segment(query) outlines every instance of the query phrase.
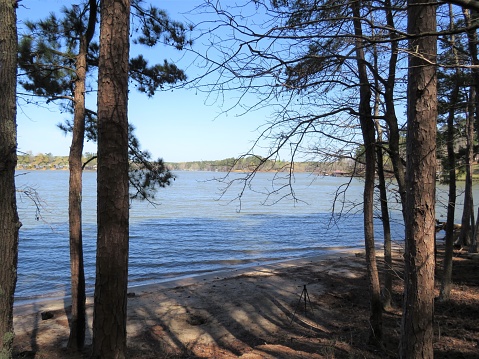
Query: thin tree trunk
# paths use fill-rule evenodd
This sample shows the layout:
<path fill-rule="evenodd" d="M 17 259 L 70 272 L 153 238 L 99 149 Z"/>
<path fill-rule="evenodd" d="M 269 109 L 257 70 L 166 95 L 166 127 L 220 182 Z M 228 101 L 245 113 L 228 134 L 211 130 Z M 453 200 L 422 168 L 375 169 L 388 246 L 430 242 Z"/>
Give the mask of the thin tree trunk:
<path fill-rule="evenodd" d="M 383 225 L 384 243 L 384 260 L 385 264 L 383 292 L 382 296 L 383 306 L 386 309 L 391 308 L 392 304 L 392 278 L 393 274 L 392 265 L 392 247 L 389 212 L 388 207 L 386 185 L 384 173 L 383 156 L 383 150 L 381 146 L 377 146 L 376 150 L 377 156 L 379 189 L 380 195 L 381 217 Z M 380 126 L 377 124 L 378 140 L 381 143 L 382 136 Z"/>
<path fill-rule="evenodd" d="M 351 4 L 354 17 L 353 21 L 355 30 L 356 40 L 356 52 L 358 69 L 360 84 L 360 103 L 359 108 L 361 129 L 365 148 L 366 166 L 364 196 L 364 223 L 365 245 L 367 269 L 370 289 L 370 330 L 369 341 L 373 344 L 380 344 L 382 340 L 382 307 L 379 278 L 377 267 L 376 259 L 374 235 L 373 213 L 375 178 L 375 131 L 374 122 L 372 118 L 371 99 L 371 91 L 370 84 L 368 80 L 362 41 L 362 32 L 360 18 L 360 2 L 354 2 Z"/>
<path fill-rule="evenodd" d="M 475 89 L 475 97 L 469 100 L 474 102 L 476 129 L 478 132 L 479 130 L 479 62 L 477 45 L 478 43 L 477 30 L 473 29 L 473 25 L 478 23 L 478 14 L 477 10 L 471 10 L 463 9 L 463 13 L 467 27 L 472 29 L 467 32 L 468 38 L 468 46 L 472 64 L 475 65 L 471 70 L 473 77 L 473 85 Z M 469 252 L 478 253 L 479 233 L 479 208 L 478 210 L 478 215 L 476 224 L 473 227 L 473 233 L 469 247 Z"/>
<path fill-rule="evenodd" d="M 398 34 L 392 29 L 395 29 L 392 7 L 390 0 L 385 0 L 386 21 L 389 28 L 389 36 L 391 43 L 391 52 L 388 69 L 388 75 L 384 90 L 385 106 L 386 110 L 385 115 L 385 120 L 388 125 L 389 131 L 389 153 L 393 167 L 394 174 L 398 184 L 398 188 L 401 200 L 403 219 L 405 214 L 406 192 L 405 166 L 401 157 L 400 148 L 400 133 L 397 118 L 395 111 L 394 91 L 396 80 L 396 69 L 398 58 Z"/>
<path fill-rule="evenodd" d="M 391 233 L 390 224 L 385 177 L 384 172 L 384 164 L 382 140 L 382 130 L 380 122 L 376 119 L 379 118 L 380 94 L 379 92 L 380 86 L 378 77 L 375 80 L 375 89 L 376 87 L 374 106 L 375 124 L 377 136 L 377 142 L 381 145 L 376 145 L 378 184 L 380 195 L 381 219 L 382 219 L 384 240 L 383 245 L 385 267 L 384 274 L 384 281 L 382 295 L 383 308 L 387 309 L 392 306 L 392 254 Z M 376 46 L 374 49 L 374 65 L 375 69 L 378 69 L 377 59 L 378 59 Z"/>
<path fill-rule="evenodd" d="M 469 252 L 472 253 L 478 253 L 479 249 L 479 207 L 478 209 L 478 215 L 476 221 L 475 227 L 474 234 L 471 244 L 469 247 Z"/>
<path fill-rule="evenodd" d="M 476 90 L 474 101 L 475 113 L 476 130 L 479 131 L 479 58 L 477 44 L 478 46 L 478 41 L 477 30 L 473 27 L 477 25 L 479 19 L 479 15 L 478 11 L 473 9 L 469 10 L 463 7 L 463 13 L 466 27 L 470 29 L 467 33 L 468 39 L 468 47 L 471 60 L 472 64 L 474 65 L 471 69 L 472 74 L 473 78 L 473 84 Z"/>
<path fill-rule="evenodd" d="M 408 123 L 407 134 L 407 169 L 406 178 L 407 182 L 405 262 L 405 274 L 403 314 L 401 326 L 400 357 L 404 359 L 409 358 L 433 359 L 434 278 L 435 202 L 437 95 L 437 78 L 435 65 L 437 50 L 437 36 L 419 36 L 409 40 L 408 86 L 407 91 L 408 98 L 407 119 Z M 431 0 L 408 0 L 408 34 L 434 33 L 436 29 L 436 2 Z"/>
<path fill-rule="evenodd" d="M 82 159 L 85 125 L 85 89 L 86 65 L 85 38 L 80 39 L 80 52 L 77 57 L 76 68 L 77 66 L 74 96 L 74 118 L 72 142 L 70 149 L 69 160 L 69 169 L 70 173 L 69 182 L 69 222 L 70 244 L 71 289 L 72 299 L 72 307 L 70 323 L 70 333 L 67 347 L 72 350 L 77 350 L 82 348 L 84 344 L 86 319 L 85 314 L 85 302 L 86 298 L 85 291 L 84 263 L 83 258 L 82 227 Z"/>
<path fill-rule="evenodd" d="M 474 126 L 474 113 L 475 105 L 474 107 L 475 90 L 474 86 L 470 86 L 470 93 L 468 105 L 468 113 L 466 117 L 466 172 L 465 183 L 464 206 L 462 219 L 460 236 L 459 240 L 461 245 L 469 246 L 472 241 L 474 228 L 475 224 L 474 217 L 472 184 L 472 170 L 473 148 Z"/>
<path fill-rule="evenodd" d="M 13 325 L 13 312 L 14 296 L 17 278 L 18 242 L 18 233 L 21 225 L 19 221 L 16 204 L 15 169 L 17 161 L 16 108 L 17 31 L 16 22 L 16 1 L 10 0 L 0 0 L 0 88 L 2 92 L 0 96 L 0 358 L 11 358 L 12 354 L 14 334 Z"/>
<path fill-rule="evenodd" d="M 72 143 L 70 148 L 69 161 L 70 176 L 69 181 L 69 216 L 70 252 L 72 307 L 70 322 L 70 333 L 67 347 L 71 350 L 75 351 L 83 348 L 85 340 L 86 321 L 85 304 L 86 299 L 83 252 L 82 229 L 82 159 L 85 129 L 85 117 L 86 113 L 85 100 L 88 46 L 93 36 L 96 23 L 96 0 L 90 0 L 89 21 L 87 30 L 80 38 L 79 52 L 76 59 L 76 78 L 74 92 L 74 117 Z"/>
<path fill-rule="evenodd" d="M 447 212 L 446 227 L 445 252 L 443 267 L 443 275 L 441 283 L 440 295 L 440 299 L 445 300 L 449 299 L 452 283 L 452 275 L 454 236 L 454 223 L 456 199 L 456 176 L 454 144 L 454 119 L 455 111 L 452 105 L 448 115 L 447 128 L 447 143 L 449 182 L 449 188 Z M 453 104 L 457 103 L 459 88 L 458 84 L 456 83 L 452 93 L 450 103 Z"/>
<path fill-rule="evenodd" d="M 449 101 L 450 105 L 447 122 L 447 143 L 446 143 L 448 159 L 448 174 L 449 188 L 447 212 L 446 227 L 445 254 L 443 264 L 443 274 L 441 283 L 440 296 L 441 301 L 450 299 L 450 293 L 452 285 L 453 248 L 454 242 L 454 223 L 456 199 L 456 165 L 454 147 L 454 119 L 456 111 L 454 107 L 458 100 L 459 96 L 459 78 L 461 73 L 458 67 L 455 74 L 456 80 Z M 455 45 L 455 36 L 451 34 L 451 45 L 456 65 L 458 61 L 457 51 Z M 450 28 L 453 29 L 453 20 L 452 4 L 449 5 L 450 19 Z"/>
<path fill-rule="evenodd" d="M 98 188 L 98 234 L 93 327 L 93 358 L 110 359 L 122 359 L 126 357 L 126 333 L 129 227 L 128 139 L 128 121 L 127 114 L 128 92 L 129 28 L 130 0 L 103 0 L 101 4 L 100 45 L 98 95 L 98 171 L 97 176 Z"/>

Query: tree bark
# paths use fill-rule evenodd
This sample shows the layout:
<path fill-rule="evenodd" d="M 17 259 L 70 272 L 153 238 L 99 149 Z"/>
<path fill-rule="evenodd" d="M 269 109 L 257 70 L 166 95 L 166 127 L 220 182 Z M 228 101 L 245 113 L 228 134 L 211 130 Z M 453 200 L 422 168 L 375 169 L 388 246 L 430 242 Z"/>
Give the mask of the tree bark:
<path fill-rule="evenodd" d="M 462 218 L 459 242 L 465 246 L 470 246 L 474 235 L 473 233 L 475 224 L 474 217 L 474 205 L 472 187 L 472 173 L 473 149 L 474 125 L 474 113 L 475 108 L 474 104 L 475 98 L 475 87 L 471 86 L 469 90 L 470 94 L 468 101 L 468 109 L 466 117 L 466 165 L 465 189 L 464 200 L 464 206 Z"/>
<path fill-rule="evenodd" d="M 70 334 L 67 347 L 72 350 L 80 349 L 84 346 L 85 332 L 85 284 L 83 255 L 82 232 L 82 164 L 83 143 L 85 126 L 85 76 L 86 54 L 84 53 L 77 56 L 77 78 L 75 82 L 75 102 L 73 134 L 69 157 L 69 218 L 70 252 L 71 285 L 72 305 L 72 309 L 70 323 Z"/>
<path fill-rule="evenodd" d="M 86 32 L 80 36 L 79 51 L 76 60 L 76 77 L 74 89 L 74 117 L 72 139 L 69 156 L 69 168 L 70 172 L 69 183 L 69 217 L 70 251 L 71 283 L 72 307 L 70 322 L 70 333 L 67 348 L 75 351 L 83 348 L 85 339 L 86 322 L 85 303 L 86 299 L 83 252 L 82 229 L 82 159 L 85 130 L 85 117 L 86 113 L 85 100 L 88 47 L 94 33 L 96 22 L 96 0 L 90 0 L 89 20 Z"/>
<path fill-rule="evenodd" d="M 380 90 L 379 78 L 375 77 L 375 88 L 374 113 L 375 120 L 374 122 L 377 135 L 376 152 L 377 167 L 378 185 L 380 197 L 381 218 L 383 226 L 383 234 L 384 236 L 383 247 L 385 267 L 384 272 L 384 282 L 382 292 L 382 305 L 384 309 L 389 309 L 392 305 L 392 251 L 391 232 L 388 205 L 386 184 L 384 171 L 383 144 L 383 131 L 379 120 L 380 96 L 379 88 Z M 374 58 L 374 68 L 378 71 L 378 58 L 377 47 L 375 46 L 373 50 Z"/>
<path fill-rule="evenodd" d="M 447 125 L 447 141 L 446 146 L 447 150 L 448 180 L 449 187 L 447 213 L 446 225 L 445 250 L 443 265 L 443 274 L 441 282 L 440 294 L 439 296 L 440 300 L 449 300 L 452 284 L 453 251 L 454 239 L 454 223 L 456 200 L 456 163 L 454 147 L 454 120 L 456 111 L 455 107 L 458 101 L 460 88 L 459 84 L 461 73 L 460 69 L 456 68 L 455 73 L 456 79 L 449 99 L 450 107 L 448 112 Z M 458 55 L 456 46 L 455 35 L 453 34 L 450 41 L 456 65 L 459 65 Z M 454 30 L 453 11 L 452 4 L 449 4 L 450 22 L 450 29 Z"/>
<path fill-rule="evenodd" d="M 16 204 L 15 171 L 17 160 L 16 99 L 17 38 L 16 15 L 16 0 L 0 0 L 0 88 L 2 92 L 0 96 L 0 358 L 12 358 L 12 353 L 14 333 L 13 328 L 13 313 L 14 295 L 17 278 L 18 244 L 18 233 L 21 225 L 19 221 Z"/>
<path fill-rule="evenodd" d="M 377 146 L 376 150 L 377 156 L 378 188 L 379 186 L 380 197 L 381 217 L 383 225 L 384 243 L 384 260 L 385 264 L 383 289 L 382 298 L 383 308 L 388 309 L 392 307 L 392 278 L 393 274 L 392 263 L 392 246 L 390 222 L 387 197 L 386 184 L 384 173 L 383 156 L 383 150 L 381 146 Z M 379 124 L 377 124 L 378 141 L 382 140 L 381 128 Z"/>
<path fill-rule="evenodd" d="M 433 358 L 434 275 L 435 201 L 436 151 L 437 91 L 437 78 L 435 65 L 437 50 L 437 36 L 419 36 L 410 40 L 409 45 L 408 87 L 407 130 L 407 167 L 406 178 L 407 184 L 406 217 L 405 270 L 405 290 L 401 331 L 400 358 Z M 432 0 L 408 0 L 408 34 L 419 35 L 425 33 L 432 33 L 436 31 L 436 2 Z"/>
<path fill-rule="evenodd" d="M 369 341 L 373 344 L 379 344 L 382 340 L 382 308 L 379 278 L 376 259 L 374 236 L 374 226 L 373 222 L 374 214 L 375 160 L 375 125 L 372 117 L 371 98 L 372 97 L 371 88 L 368 78 L 362 41 L 362 32 L 360 18 L 360 3 L 355 1 L 351 4 L 354 17 L 353 21 L 356 38 L 356 53 L 360 86 L 360 96 L 359 113 L 361 127 L 365 149 L 365 154 L 366 160 L 364 194 L 363 198 L 365 246 L 367 268 L 370 290 L 370 330 Z"/>
<path fill-rule="evenodd" d="M 474 133 L 474 119 L 478 104 L 478 96 L 479 78 L 478 69 L 471 69 L 472 79 L 468 109 L 468 113 L 466 123 L 466 173 L 464 206 L 461 230 L 459 238 L 460 243 L 466 246 L 471 246 L 474 239 L 474 227 L 475 229 L 474 218 L 473 198 L 472 189 L 472 172 L 473 148 L 472 148 Z M 472 64 L 477 66 L 479 63 L 477 52 L 477 36 L 475 30 L 467 31 L 468 41 L 468 47 Z M 473 23 L 470 10 L 463 9 L 463 14 L 466 26 L 473 26 Z M 476 120 L 479 118 L 476 113 Z"/>
<path fill-rule="evenodd" d="M 101 2 L 100 47 L 98 93 L 98 171 L 97 175 L 98 187 L 98 235 L 93 327 L 93 357 L 105 359 L 112 358 L 124 359 L 126 352 L 126 322 L 129 236 L 128 135 L 127 106 L 128 96 L 129 21 L 130 0 L 105 0 Z"/>
<path fill-rule="evenodd" d="M 394 174 L 397 181 L 403 212 L 403 220 L 405 215 L 406 192 L 405 167 L 401 158 L 400 143 L 401 138 L 395 109 L 394 92 L 396 80 L 396 70 L 398 58 L 398 47 L 399 45 L 397 33 L 393 30 L 395 26 L 391 1 L 387 0 L 385 2 L 386 21 L 389 28 L 389 38 L 391 42 L 391 52 L 388 69 L 388 76 L 385 85 L 384 93 L 385 109 L 385 120 L 388 125 L 389 133 L 389 153 L 393 167 Z"/>
<path fill-rule="evenodd" d="M 467 31 L 468 41 L 468 45 L 471 61 L 474 66 L 471 70 L 473 78 L 473 85 L 475 92 L 475 97 L 469 100 L 474 103 L 471 107 L 475 109 L 475 113 L 476 131 L 479 131 L 479 69 L 477 68 L 479 65 L 479 61 L 477 45 L 478 41 L 477 30 L 473 29 L 473 25 L 477 25 L 479 14 L 477 10 L 471 10 L 463 9 L 463 13 L 466 24 L 466 26 L 471 28 L 471 30 Z M 478 217 L 475 224 L 472 225 L 472 235 L 469 247 L 469 252 L 476 253 L 478 252 L 479 234 L 479 208 L 478 211 Z M 472 163 L 473 150 L 471 149 L 472 153 L 471 158 Z M 472 207 L 471 212 L 474 213 L 473 205 Z M 473 134 L 472 136 L 472 142 L 473 140 Z"/>

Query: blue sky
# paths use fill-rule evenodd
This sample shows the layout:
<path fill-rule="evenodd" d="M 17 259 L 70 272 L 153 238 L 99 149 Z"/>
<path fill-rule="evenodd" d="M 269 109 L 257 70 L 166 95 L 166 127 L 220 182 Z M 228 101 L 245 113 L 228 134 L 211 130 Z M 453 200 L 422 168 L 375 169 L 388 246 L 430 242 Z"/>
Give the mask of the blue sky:
<path fill-rule="evenodd" d="M 225 114 L 221 114 L 220 104 L 208 99 L 206 94 L 194 90 L 177 90 L 161 92 L 151 99 L 131 89 L 129 99 L 129 120 L 136 128 L 136 133 L 143 148 L 149 150 L 154 157 L 161 157 L 168 162 L 206 160 L 213 160 L 239 156 L 247 152 L 258 135 L 257 128 L 263 124 L 269 114 L 265 111 L 259 111 L 239 116 L 240 109 L 234 109 Z M 42 107 L 28 105 L 19 98 L 17 112 L 18 134 L 18 148 L 20 152 L 49 153 L 56 155 L 68 155 L 71 139 L 70 135 L 65 136 L 55 125 L 69 118 L 69 114 L 61 113 L 57 106 Z M 61 6 L 77 3 L 79 1 L 39 0 L 23 0 L 17 12 L 20 33 L 23 20 L 36 20 L 44 18 L 51 12 L 58 12 Z M 186 13 L 200 3 L 202 0 L 163 0 L 151 2 L 160 8 L 165 9 L 172 19 L 183 21 L 187 18 L 192 21 L 205 20 Z M 191 66 L 192 58 L 160 46 L 154 51 L 148 51 L 148 57 L 151 63 L 162 62 L 165 58 L 177 63 L 180 68 L 185 68 L 188 76 L 193 77 L 199 70 Z M 85 143 L 85 152 L 96 152 L 96 144 Z M 225 101 L 226 105 L 234 100 L 237 95 L 228 92 Z M 201 41 L 194 46 L 197 51 L 202 51 Z M 95 95 L 90 98 L 90 104 L 96 104 Z"/>

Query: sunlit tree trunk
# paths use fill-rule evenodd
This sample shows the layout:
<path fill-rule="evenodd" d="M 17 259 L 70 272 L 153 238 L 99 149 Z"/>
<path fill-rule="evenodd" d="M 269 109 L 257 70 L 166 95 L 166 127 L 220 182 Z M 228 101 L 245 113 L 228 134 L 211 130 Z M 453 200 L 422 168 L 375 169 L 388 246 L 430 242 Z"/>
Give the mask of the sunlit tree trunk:
<path fill-rule="evenodd" d="M 437 78 L 435 65 L 437 49 L 437 37 L 423 35 L 409 40 L 408 88 L 407 129 L 407 193 L 405 260 L 405 291 L 401 329 L 400 358 L 414 358 L 433 359 L 434 277 L 435 262 L 434 253 L 435 229 L 435 197 L 437 110 Z M 432 0 L 408 0 L 408 34 L 434 33 L 436 29 L 436 2 Z"/>
<path fill-rule="evenodd" d="M 72 350 L 77 350 L 83 348 L 85 339 L 86 322 L 85 303 L 86 299 L 83 252 L 82 229 L 82 159 L 85 130 L 85 116 L 86 112 L 85 101 L 88 46 L 92 38 L 95 29 L 97 8 L 96 0 L 89 0 L 89 18 L 88 27 L 85 33 L 80 36 L 78 53 L 75 66 L 76 70 L 76 77 L 74 91 L 74 118 L 72 136 L 72 142 L 69 155 L 69 222 L 70 244 L 71 287 L 72 297 L 72 306 L 70 324 L 70 333 L 67 347 Z"/>
<path fill-rule="evenodd" d="M 0 0 L 0 87 L 1 91 L 0 98 L 0 358 L 12 358 L 13 340 L 14 336 L 13 325 L 13 314 L 14 294 L 17 280 L 18 236 L 20 225 L 16 203 L 15 176 L 15 168 L 17 161 L 16 101 L 17 38 L 16 15 L 16 1 L 10 0 Z"/>
<path fill-rule="evenodd" d="M 93 357 L 104 359 L 112 358 L 119 359 L 125 358 L 126 352 L 127 283 L 128 277 L 129 227 L 128 139 L 127 103 L 128 97 L 129 24 L 130 0 L 105 0 L 101 2 L 100 47 L 98 93 L 98 171 L 97 176 L 98 188 L 98 234 L 93 327 Z"/>

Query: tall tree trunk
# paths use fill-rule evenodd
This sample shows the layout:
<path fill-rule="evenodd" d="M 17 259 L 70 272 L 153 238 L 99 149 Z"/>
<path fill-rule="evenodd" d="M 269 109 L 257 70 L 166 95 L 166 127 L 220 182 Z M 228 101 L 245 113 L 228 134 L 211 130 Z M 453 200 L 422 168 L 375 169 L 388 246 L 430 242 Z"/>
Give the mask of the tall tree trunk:
<path fill-rule="evenodd" d="M 466 165 L 465 189 L 464 200 L 464 205 L 459 242 L 463 245 L 467 246 L 471 245 L 475 223 L 474 218 L 473 191 L 472 193 L 472 171 L 473 149 L 474 125 L 474 108 L 475 90 L 474 86 L 470 86 L 470 95 L 468 101 L 468 112 L 466 118 Z"/>
<path fill-rule="evenodd" d="M 452 283 L 453 252 L 454 240 L 454 224 L 456 200 L 456 165 L 454 147 L 454 116 L 455 112 L 453 106 L 449 111 L 447 125 L 447 142 L 448 168 L 449 176 L 448 174 L 449 187 L 447 213 L 446 226 L 445 230 L 446 234 L 445 241 L 445 251 L 443 265 L 443 274 L 441 282 L 440 297 L 441 300 L 449 300 Z M 456 82 L 450 101 L 451 105 L 457 103 L 457 97 L 459 90 L 458 84 Z"/>
<path fill-rule="evenodd" d="M 463 13 L 467 27 L 471 29 L 467 32 L 468 38 L 468 46 L 472 64 L 474 65 L 471 70 L 473 78 L 473 86 L 475 90 L 475 97 L 470 99 L 475 104 L 472 106 L 475 110 L 476 131 L 479 131 L 479 70 L 478 43 L 477 30 L 472 27 L 477 24 L 479 18 L 479 14 L 477 10 L 471 10 L 463 9 Z M 469 247 L 469 252 L 478 252 L 479 234 L 479 208 L 475 226 L 473 226 L 473 233 Z"/>
<path fill-rule="evenodd" d="M 75 81 L 75 102 L 73 134 L 69 157 L 69 169 L 70 173 L 69 182 L 69 222 L 70 244 L 71 289 L 72 301 L 72 307 L 70 323 L 70 334 L 67 347 L 73 350 L 81 349 L 84 345 L 86 320 L 85 315 L 85 284 L 83 255 L 82 232 L 82 217 L 81 213 L 82 209 L 82 159 L 85 122 L 85 76 L 86 54 L 84 53 L 77 56 L 77 77 L 77 81 Z"/>
<path fill-rule="evenodd" d="M 401 329 L 400 358 L 433 358 L 434 277 L 435 202 L 436 148 L 437 94 L 437 77 L 435 65 L 437 50 L 437 36 L 419 36 L 409 40 L 408 88 L 407 129 L 407 167 L 406 178 L 407 182 L 405 264 L 405 291 Z M 436 32 L 436 2 L 432 0 L 408 0 L 408 34 L 417 35 Z"/>
<path fill-rule="evenodd" d="M 105 0 L 101 2 L 100 47 L 98 93 L 98 171 L 97 175 L 98 187 L 98 235 L 93 327 L 93 358 L 106 358 L 124 359 L 126 354 L 126 330 L 129 230 L 129 206 L 128 157 L 128 123 L 127 118 L 130 0 Z"/>
<path fill-rule="evenodd" d="M 70 172 L 69 183 L 69 217 L 70 251 L 71 283 L 72 305 L 70 324 L 70 333 L 67 348 L 75 351 L 83 348 L 85 339 L 86 322 L 85 303 L 86 299 L 83 252 L 82 229 L 82 158 L 85 128 L 85 100 L 88 47 L 94 33 L 96 22 L 96 0 L 90 0 L 89 19 L 88 27 L 85 33 L 80 36 L 79 52 L 76 59 L 76 77 L 74 91 L 74 114 L 73 133 L 69 156 L 69 168 Z"/>
<path fill-rule="evenodd" d="M 368 79 L 362 40 L 362 33 L 360 17 L 360 2 L 354 2 L 351 4 L 354 17 L 353 19 L 356 38 L 356 53 L 360 86 L 360 97 L 359 112 L 361 127 L 365 149 L 366 165 L 365 173 L 364 204 L 364 223 L 365 245 L 367 269 L 370 289 L 370 332 L 369 339 L 370 343 L 377 344 L 381 343 L 382 339 L 382 308 L 379 278 L 376 259 L 374 235 L 373 213 L 374 207 L 375 169 L 375 125 L 372 117 L 371 100 L 371 87 Z"/>
<path fill-rule="evenodd" d="M 383 150 L 381 145 L 376 147 L 378 170 L 377 168 L 378 175 L 380 198 L 381 216 L 383 225 L 384 243 L 384 260 L 385 264 L 384 277 L 383 292 L 382 296 L 383 308 L 389 309 L 392 305 L 392 277 L 393 273 L 392 266 L 392 247 L 390 222 L 387 197 L 386 184 L 384 173 L 383 156 Z M 378 142 L 382 142 L 382 132 L 379 124 L 376 125 L 378 136 Z"/>
<path fill-rule="evenodd" d="M 394 174 L 398 184 L 398 188 L 401 200 L 403 219 L 405 215 L 406 191 L 405 168 L 400 151 L 400 133 L 396 114 L 395 110 L 394 91 L 396 80 L 396 69 L 398 58 L 398 34 L 392 29 L 395 29 L 392 6 L 390 0 L 385 0 L 386 21 L 389 28 L 389 36 L 391 43 L 391 52 L 388 69 L 388 75 L 384 90 L 385 106 L 386 110 L 385 115 L 385 120 L 388 125 L 389 133 L 389 153 L 393 167 Z"/>
<path fill-rule="evenodd" d="M 454 223 L 456 199 L 456 164 L 454 146 L 454 119 L 456 111 L 455 107 L 458 101 L 460 88 L 459 84 L 461 73 L 460 69 L 456 67 L 455 75 L 456 79 L 449 99 L 450 107 L 448 112 L 447 125 L 447 143 L 446 141 L 447 154 L 448 176 L 449 186 L 446 227 L 445 252 L 443 264 L 443 274 L 441 282 L 440 296 L 440 300 L 448 300 L 450 297 L 450 293 L 452 285 L 453 248 L 454 242 Z M 450 42 L 456 65 L 459 64 L 458 56 L 456 46 L 455 35 L 452 33 Z M 449 4 L 450 24 L 450 29 L 454 30 L 453 13 L 453 9 L 452 4 Z"/>
<path fill-rule="evenodd" d="M 478 253 L 479 251 L 479 207 L 478 210 L 478 214 L 476 220 L 476 224 L 475 224 L 473 237 L 471 243 L 469 247 L 469 252 L 472 253 Z"/>
<path fill-rule="evenodd" d="M 479 66 L 478 43 L 478 39 L 476 27 L 479 21 L 479 14 L 478 10 L 473 9 L 469 10 L 463 7 L 463 13 L 466 27 L 470 30 L 467 31 L 468 43 L 468 47 L 472 65 L 474 65 L 471 69 L 472 74 L 473 78 L 473 84 L 476 90 L 474 101 L 475 112 L 476 114 L 475 118 L 476 124 L 476 131 L 479 131 Z"/>
<path fill-rule="evenodd" d="M 383 308 L 390 308 L 392 301 L 392 252 L 391 235 L 390 222 L 387 197 L 386 184 L 384 172 L 383 143 L 382 128 L 379 120 L 380 96 L 380 86 L 379 79 L 376 75 L 375 80 L 375 93 L 374 108 L 375 126 L 377 135 L 376 154 L 377 163 L 378 185 L 380 196 L 381 220 L 382 218 L 384 240 L 383 243 L 383 247 L 385 267 L 384 274 L 384 281 L 382 293 L 382 302 Z M 378 58 L 377 47 L 373 46 L 374 66 L 375 71 L 378 71 Z"/>
<path fill-rule="evenodd" d="M 14 333 L 13 326 L 13 314 L 14 294 L 17 280 L 18 236 L 19 229 L 21 225 L 19 221 L 16 204 L 15 169 L 17 161 L 16 100 L 17 37 L 16 16 L 16 0 L 0 0 L 0 88 L 2 92 L 0 96 L 0 358 L 12 358 L 12 353 Z"/>

